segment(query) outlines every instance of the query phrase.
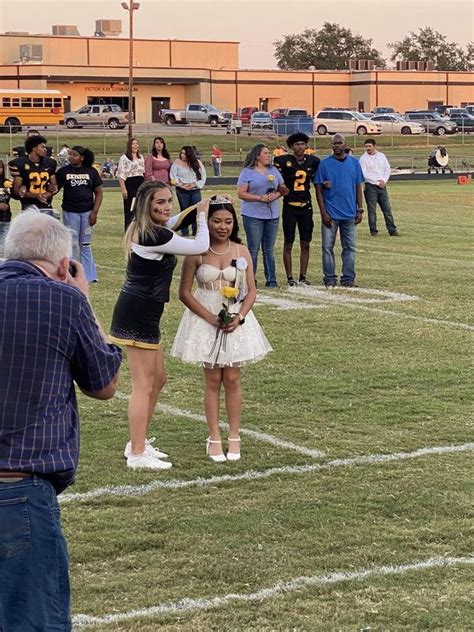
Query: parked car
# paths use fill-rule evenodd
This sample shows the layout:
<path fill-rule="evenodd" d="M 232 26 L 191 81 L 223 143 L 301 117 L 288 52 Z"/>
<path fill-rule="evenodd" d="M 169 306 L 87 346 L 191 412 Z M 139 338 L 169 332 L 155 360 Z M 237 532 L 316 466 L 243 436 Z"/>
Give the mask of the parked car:
<path fill-rule="evenodd" d="M 409 111 L 405 112 L 404 117 L 406 121 L 415 122 L 423 125 L 425 130 L 436 135 L 454 134 L 457 130 L 457 124 L 445 119 L 435 112 L 424 110 L 418 111 Z"/>
<path fill-rule="evenodd" d="M 278 108 L 278 109 L 271 111 L 270 114 L 272 118 L 295 117 L 307 117 L 308 115 L 307 110 L 300 108 Z"/>
<path fill-rule="evenodd" d="M 456 123 L 458 128 L 458 132 L 464 132 L 469 133 L 474 132 L 474 116 L 467 113 L 461 113 L 457 114 L 455 113 L 450 115 L 450 121 Z"/>
<path fill-rule="evenodd" d="M 272 129 L 273 125 L 271 114 L 267 112 L 256 111 L 251 115 L 250 126 L 251 129 L 255 129 L 259 128 L 262 129 L 266 128 L 268 129 Z"/>
<path fill-rule="evenodd" d="M 374 108 L 373 109 L 372 111 L 375 115 L 392 113 L 397 113 L 395 109 L 393 107 L 389 106 L 378 106 Z"/>
<path fill-rule="evenodd" d="M 365 118 L 358 112 L 347 110 L 322 110 L 315 115 L 314 120 L 314 130 L 319 135 L 331 134 L 340 132 L 341 133 L 364 135 L 365 134 L 375 135 L 381 133 L 381 126 Z"/>
<path fill-rule="evenodd" d="M 249 124 L 250 122 L 251 116 L 253 113 L 258 111 L 258 107 L 251 106 L 249 107 L 244 107 L 240 109 L 239 113 L 239 117 L 243 124 Z"/>
<path fill-rule="evenodd" d="M 124 112 L 118 105 L 112 104 L 104 105 L 88 105 L 84 106 L 78 110 L 68 112 L 64 116 L 64 125 L 70 129 L 91 126 L 107 126 L 111 129 L 123 129 L 128 123 L 128 113 Z"/>
<path fill-rule="evenodd" d="M 187 105 L 185 110 L 169 109 L 162 110 L 162 117 L 165 124 L 170 126 L 177 124 L 197 123 L 208 124 L 212 126 L 227 125 L 228 121 L 220 110 L 211 104 L 193 104 Z"/>
<path fill-rule="evenodd" d="M 372 120 L 373 121 L 381 125 L 382 133 L 387 134 L 400 134 L 404 135 L 415 134 L 421 134 L 425 132 L 423 125 L 414 122 L 406 121 L 404 118 L 397 114 L 383 114 L 374 116 Z"/>
<path fill-rule="evenodd" d="M 375 115 L 373 112 L 359 112 L 360 115 L 365 118 L 369 120 L 373 119 Z"/>
<path fill-rule="evenodd" d="M 465 109 L 467 110 L 470 115 L 474 116 L 474 105 L 467 105 Z"/>

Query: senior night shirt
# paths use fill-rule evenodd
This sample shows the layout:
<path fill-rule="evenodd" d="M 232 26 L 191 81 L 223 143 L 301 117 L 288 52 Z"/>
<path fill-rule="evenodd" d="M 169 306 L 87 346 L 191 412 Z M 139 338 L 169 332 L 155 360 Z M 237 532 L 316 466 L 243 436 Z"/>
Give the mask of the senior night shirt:
<path fill-rule="evenodd" d="M 35 473 L 51 481 L 58 493 L 73 482 L 78 461 L 79 445 L 79 417 L 73 381 L 86 391 L 98 391 L 110 384 L 121 364 L 121 352 L 119 348 L 103 341 L 87 298 L 75 287 L 47 278 L 39 268 L 28 262 L 8 260 L 0 265 L 0 382 L 2 395 L 0 399 L 0 470 L 18 471 Z"/>
<path fill-rule="evenodd" d="M 247 192 L 259 196 L 265 195 L 271 190 L 277 190 L 279 185 L 283 184 L 283 178 L 279 171 L 273 166 L 266 168 L 264 175 L 253 168 L 246 167 L 242 171 L 237 182 L 237 186 L 248 184 Z M 266 203 L 265 202 L 241 200 L 241 215 L 261 219 L 274 219 L 279 217 L 279 205 L 278 200 Z"/>
<path fill-rule="evenodd" d="M 358 160 L 351 156 L 347 156 L 341 161 L 333 155 L 327 157 L 320 162 L 319 168 L 314 178 L 315 184 L 322 184 L 326 181 L 331 181 L 331 188 L 322 188 L 325 207 L 330 217 L 337 220 L 347 220 L 356 218 L 357 206 L 356 187 L 365 181 L 362 170 Z"/>

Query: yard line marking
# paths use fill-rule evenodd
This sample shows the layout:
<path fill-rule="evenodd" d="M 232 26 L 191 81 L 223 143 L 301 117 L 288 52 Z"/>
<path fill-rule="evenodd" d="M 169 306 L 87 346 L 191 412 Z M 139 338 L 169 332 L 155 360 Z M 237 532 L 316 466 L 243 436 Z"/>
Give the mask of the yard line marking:
<path fill-rule="evenodd" d="M 73 624 L 78 627 L 86 627 L 98 624 L 116 623 L 136 619 L 142 617 L 151 617 L 163 615 L 190 613 L 218 608 L 233 603 L 261 602 L 276 597 L 283 596 L 312 587 L 332 586 L 344 582 L 362 581 L 373 578 L 404 574 L 408 572 L 428 570 L 435 568 L 445 568 L 461 564 L 474 564 L 474 556 L 450 557 L 446 556 L 426 559 L 399 565 L 387 565 L 345 572 L 339 571 L 321 575 L 305 576 L 299 576 L 287 581 L 280 581 L 268 587 L 262 588 L 250 593 L 230 593 L 221 596 L 198 598 L 183 598 L 145 608 L 100 616 L 78 614 L 73 617 Z"/>
<path fill-rule="evenodd" d="M 439 257 L 437 258 L 430 256 L 415 254 L 404 252 L 399 252 L 379 250 L 374 250 L 373 249 L 362 251 L 367 254 L 373 254 L 386 256 L 401 257 L 428 260 L 432 262 L 437 265 L 441 264 L 452 263 L 452 264 L 470 267 L 474 266 L 474 262 L 469 260 L 446 259 Z"/>
<path fill-rule="evenodd" d="M 239 474 L 214 476 L 208 478 L 155 480 L 145 484 L 134 485 L 108 486 L 94 489 L 87 492 L 69 493 L 60 495 L 58 499 L 61 504 L 73 501 L 84 501 L 105 496 L 124 496 L 137 497 L 145 495 L 157 489 L 169 489 L 174 490 L 195 487 L 200 488 L 241 481 L 252 481 L 265 479 L 280 475 L 302 475 L 344 467 L 378 464 L 412 459 L 432 455 L 466 452 L 474 450 L 474 442 L 449 446 L 437 446 L 418 449 L 412 452 L 403 452 L 388 454 L 381 454 L 365 455 L 341 459 L 337 459 L 321 464 L 311 464 L 299 466 L 285 466 L 260 470 L 248 470 Z"/>
<path fill-rule="evenodd" d="M 258 292 L 254 306 L 265 305 L 275 306 L 277 310 L 314 309 L 327 309 L 330 305 L 323 303 L 319 304 L 311 303 L 305 303 L 299 300 L 290 300 L 283 298 L 271 297 Z"/>
<path fill-rule="evenodd" d="M 369 288 L 341 288 L 336 287 L 335 290 L 329 292 L 325 288 L 314 286 L 298 286 L 286 289 L 287 293 L 299 295 L 303 298 L 316 299 L 320 299 L 325 302 L 358 303 L 376 303 L 393 301 L 400 302 L 418 301 L 420 297 L 386 290 L 381 290 Z"/>
<path fill-rule="evenodd" d="M 249 436 L 255 440 L 265 442 L 281 448 L 294 451 L 313 458 L 320 458 L 326 455 L 324 452 L 319 450 L 307 448 L 279 438 L 269 434 L 247 428 L 241 428 L 239 433 Z M 204 415 L 194 413 L 191 411 L 182 409 L 165 404 L 158 404 L 156 410 L 161 411 L 174 416 L 183 417 L 195 421 L 207 423 Z M 115 396 L 121 400 L 128 400 L 130 396 L 121 392 L 117 392 Z M 223 421 L 219 421 L 219 425 L 222 429 L 229 430 L 229 425 Z"/>

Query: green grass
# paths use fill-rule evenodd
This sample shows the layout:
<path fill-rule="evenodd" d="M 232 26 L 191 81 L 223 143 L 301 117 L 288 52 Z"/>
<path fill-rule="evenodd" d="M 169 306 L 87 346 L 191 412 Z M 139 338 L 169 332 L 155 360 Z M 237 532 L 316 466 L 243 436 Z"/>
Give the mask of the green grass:
<path fill-rule="evenodd" d="M 205 425 L 158 411 L 152 429 L 175 465 L 167 474 L 128 472 L 121 452 L 127 437 L 126 401 L 118 399 L 103 403 L 81 397 L 82 449 L 77 483 L 69 492 L 88 491 L 105 485 L 138 484 L 160 479 L 194 479 L 276 467 L 322 463 L 334 459 L 464 443 L 472 439 L 472 332 L 454 325 L 472 322 L 472 188 L 449 182 L 391 184 L 390 195 L 401 238 L 369 237 L 366 221 L 358 229 L 357 280 L 360 287 L 399 292 L 419 297 L 413 301 L 345 306 L 330 304 L 323 309 L 278 310 L 269 305 L 258 305 L 254 310 L 275 350 L 265 361 L 242 369 L 244 389 L 243 425 L 327 453 L 320 461 L 242 436 L 242 461 L 214 466 L 204 456 Z M 232 482 L 174 490 L 159 489 L 140 497 L 109 496 L 62 505 L 62 516 L 70 547 L 74 613 L 101 615 L 125 612 L 186 598 L 210 598 L 231 593 L 250 593 L 296 577 L 406 564 L 441 556 L 463 557 L 473 553 L 468 508 L 472 490 L 469 453 L 461 452 L 386 463 L 339 467 L 301 475 L 281 474 L 263 480 Z M 91 628 L 104 631 L 207 630 L 472 630 L 470 567 L 461 565 L 313 587 L 258 602 L 230 605 L 210 610 L 142 618 Z M 106 192 L 94 239 L 101 281 L 90 289 L 97 314 L 107 328 L 123 278 L 122 213 L 119 193 Z M 166 357 L 168 380 L 161 402 L 202 414 L 202 370 Z M 169 350 L 183 309 L 177 298 L 179 266 L 162 323 L 165 347 Z M 309 280 L 321 284 L 320 237 L 316 228 L 310 261 Z M 284 283 L 281 233 L 277 244 L 279 281 Z M 122 370 L 120 392 L 131 391 L 126 361 Z M 265 295 L 291 299 L 284 289 Z"/>

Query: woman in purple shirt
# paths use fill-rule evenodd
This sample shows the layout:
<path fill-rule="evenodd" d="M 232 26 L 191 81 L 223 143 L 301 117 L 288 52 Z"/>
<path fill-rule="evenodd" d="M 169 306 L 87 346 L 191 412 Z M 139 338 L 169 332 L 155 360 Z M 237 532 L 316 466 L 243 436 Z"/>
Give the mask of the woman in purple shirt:
<path fill-rule="evenodd" d="M 254 272 L 256 276 L 258 254 L 261 246 L 263 253 L 263 263 L 266 282 L 264 287 L 271 288 L 278 287 L 276 276 L 274 249 L 279 223 L 279 206 L 277 200 L 288 192 L 283 182 L 283 178 L 277 169 L 271 165 L 271 155 L 267 146 L 263 144 L 257 144 L 250 150 L 245 159 L 244 166 L 237 183 L 238 196 L 241 201 L 241 213 L 249 250 L 252 258 Z"/>
<path fill-rule="evenodd" d="M 171 163 L 170 155 L 166 147 L 166 143 L 162 137 L 155 137 L 151 153 L 145 157 L 145 181 L 159 181 L 169 183 L 170 181 L 170 175 L 169 175 L 172 162 Z"/>

